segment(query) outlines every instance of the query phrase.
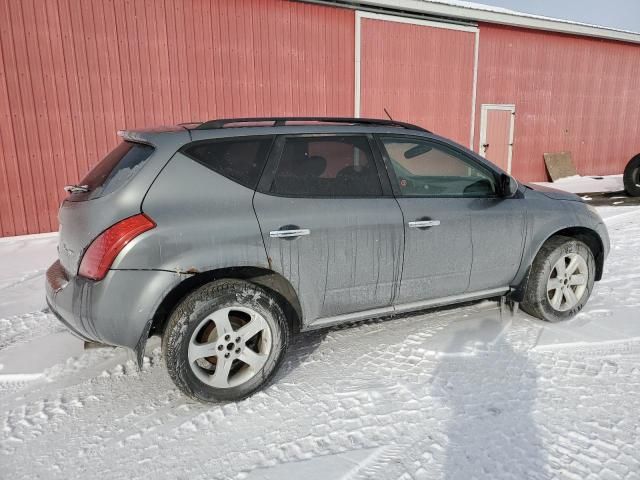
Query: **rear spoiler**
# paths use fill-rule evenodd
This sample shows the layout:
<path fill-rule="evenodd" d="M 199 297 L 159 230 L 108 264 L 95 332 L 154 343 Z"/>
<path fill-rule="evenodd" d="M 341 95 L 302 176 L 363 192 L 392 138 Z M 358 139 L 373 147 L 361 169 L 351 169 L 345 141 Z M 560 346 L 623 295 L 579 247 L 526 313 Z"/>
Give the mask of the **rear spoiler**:
<path fill-rule="evenodd" d="M 145 135 L 144 132 L 124 130 L 119 130 L 117 133 L 119 137 L 126 141 L 134 142 L 138 143 L 153 144 L 150 140 L 148 135 Z"/>
<path fill-rule="evenodd" d="M 119 130 L 117 133 L 123 140 L 133 142 L 147 144 L 156 147 L 158 147 L 162 137 L 167 137 L 167 134 L 186 134 L 190 141 L 191 136 L 190 131 L 183 126 L 167 126 L 165 127 L 160 127 L 148 129 L 134 130 Z"/>

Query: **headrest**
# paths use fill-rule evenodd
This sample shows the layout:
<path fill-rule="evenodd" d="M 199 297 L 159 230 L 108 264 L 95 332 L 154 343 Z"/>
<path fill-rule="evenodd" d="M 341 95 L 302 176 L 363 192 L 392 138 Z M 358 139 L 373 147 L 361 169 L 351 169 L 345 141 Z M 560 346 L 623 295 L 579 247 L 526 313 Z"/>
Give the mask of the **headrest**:
<path fill-rule="evenodd" d="M 341 177 L 353 176 L 359 173 L 360 172 L 357 172 L 354 166 L 347 166 L 342 169 L 337 173 L 336 177 L 340 178 Z"/>
<path fill-rule="evenodd" d="M 324 172 L 326 168 L 327 162 L 325 158 L 321 156 L 311 156 L 307 157 L 303 157 L 306 159 L 302 162 L 301 168 L 303 168 L 305 174 L 315 177 L 320 177 Z"/>

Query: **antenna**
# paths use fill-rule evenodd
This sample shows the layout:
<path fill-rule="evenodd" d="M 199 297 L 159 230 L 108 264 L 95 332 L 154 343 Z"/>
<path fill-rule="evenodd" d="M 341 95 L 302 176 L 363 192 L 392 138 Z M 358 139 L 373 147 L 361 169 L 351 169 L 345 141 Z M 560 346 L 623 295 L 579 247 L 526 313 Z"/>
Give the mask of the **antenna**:
<path fill-rule="evenodd" d="M 383 109 L 385 113 L 391 121 L 394 121 L 390 114 L 389 113 L 386 108 L 383 108 Z"/>

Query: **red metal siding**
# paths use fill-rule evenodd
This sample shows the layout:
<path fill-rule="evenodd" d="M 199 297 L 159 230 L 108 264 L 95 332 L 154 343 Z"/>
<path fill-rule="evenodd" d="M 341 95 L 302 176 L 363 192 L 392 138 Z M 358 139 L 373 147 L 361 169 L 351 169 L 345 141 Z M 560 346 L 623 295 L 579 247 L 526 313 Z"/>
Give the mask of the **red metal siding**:
<path fill-rule="evenodd" d="M 542 181 L 547 179 L 543 156 L 543 152 L 570 151 L 579 174 L 585 175 L 622 173 L 624 166 L 632 156 L 640 151 L 640 47 L 633 44 L 484 24 L 480 28 L 479 63 L 476 132 L 480 129 L 480 104 L 515 104 L 517 112 L 512 167 L 512 174 L 524 181 Z"/>
<path fill-rule="evenodd" d="M 385 118 L 384 107 L 394 118 L 416 123 L 468 146 L 470 141 L 475 34 L 471 32 L 363 18 L 361 26 L 361 116 Z"/>
<path fill-rule="evenodd" d="M 47 0 L 0 0 L 0 237 L 57 230 L 57 208 L 63 196 L 62 185 L 76 181 L 117 143 L 116 130 L 230 116 L 283 115 L 353 115 L 354 77 L 354 14 L 352 10 L 273 0 Z"/>

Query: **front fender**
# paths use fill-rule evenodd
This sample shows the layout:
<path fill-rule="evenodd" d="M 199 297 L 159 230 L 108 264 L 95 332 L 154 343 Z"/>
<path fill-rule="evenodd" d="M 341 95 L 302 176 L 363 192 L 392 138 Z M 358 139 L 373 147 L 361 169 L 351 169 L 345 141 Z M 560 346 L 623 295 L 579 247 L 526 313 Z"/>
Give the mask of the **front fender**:
<path fill-rule="evenodd" d="M 594 208 L 582 202 L 570 200 L 554 200 L 538 192 L 529 190 L 525 193 L 527 213 L 527 231 L 522 262 L 516 275 L 511 285 L 515 292 L 524 291 L 530 268 L 537 254 L 542 246 L 548 239 L 557 234 L 563 234 L 574 237 L 582 235 L 589 235 L 599 240 L 603 255 L 596 259 L 598 266 L 598 280 L 601 275 L 603 262 L 610 250 L 609 237 L 606 227 L 602 219 Z"/>

